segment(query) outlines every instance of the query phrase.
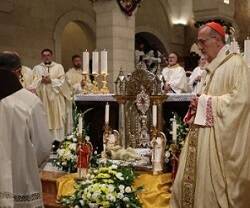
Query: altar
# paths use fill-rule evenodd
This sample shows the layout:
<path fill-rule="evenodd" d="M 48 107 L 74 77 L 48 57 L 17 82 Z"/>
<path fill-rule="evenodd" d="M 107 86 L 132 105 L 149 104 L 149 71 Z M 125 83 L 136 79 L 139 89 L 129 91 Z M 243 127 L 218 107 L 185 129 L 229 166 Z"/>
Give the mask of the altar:
<path fill-rule="evenodd" d="M 104 122 L 105 106 L 108 101 L 110 108 L 110 126 L 114 129 L 119 129 L 119 101 L 116 99 L 115 94 L 78 94 L 74 96 L 74 100 L 78 108 L 82 112 L 88 109 L 92 108 L 94 109 L 85 115 L 85 120 L 88 126 L 88 131 L 90 138 L 96 138 L 90 140 L 94 146 L 100 153 L 102 150 L 102 137 L 104 129 Z M 170 120 L 173 116 L 173 112 L 176 112 L 180 117 L 184 117 L 184 116 L 188 109 L 189 103 L 191 99 L 194 95 L 190 93 L 184 93 L 180 94 L 168 93 L 165 99 L 162 104 L 162 109 L 160 117 L 161 128 L 164 133 L 169 137 L 168 129 L 170 129 L 171 124 Z"/>

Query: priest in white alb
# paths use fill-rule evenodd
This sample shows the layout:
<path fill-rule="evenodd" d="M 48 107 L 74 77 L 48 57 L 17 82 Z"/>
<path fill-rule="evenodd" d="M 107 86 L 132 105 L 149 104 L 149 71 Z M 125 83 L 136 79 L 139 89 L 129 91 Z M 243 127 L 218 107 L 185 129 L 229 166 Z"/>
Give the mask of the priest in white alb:
<path fill-rule="evenodd" d="M 32 208 L 43 207 L 42 190 L 38 167 L 42 168 L 43 164 L 45 164 L 49 156 L 52 140 L 48 127 L 46 115 L 42 104 L 39 98 L 27 90 L 23 88 L 19 80 L 19 72 L 21 69 L 21 62 L 19 56 L 14 53 L 0 53 L 0 127 L 0 136 L 1 140 L 0 145 L 0 158 L 1 162 L 0 175 L 0 207 L 5 208 Z"/>
<path fill-rule="evenodd" d="M 79 55 L 76 55 L 72 56 L 72 61 L 73 67 L 69 69 L 66 73 L 66 79 L 70 86 L 72 90 L 72 94 L 78 93 L 81 92 L 82 88 L 82 86 L 81 88 L 83 76 L 82 73 L 83 73 L 82 68 L 82 61 L 80 56 Z"/>
<path fill-rule="evenodd" d="M 49 127 L 53 136 L 54 140 L 58 141 L 62 141 L 64 138 L 65 130 L 66 114 L 66 110 L 65 99 L 71 99 L 71 93 L 69 89 L 65 83 L 65 74 L 64 69 L 62 65 L 52 61 L 53 54 L 50 49 L 44 49 L 41 53 L 42 63 L 34 67 L 33 71 L 33 75 L 34 79 L 33 82 L 32 87 L 36 89 L 36 92 L 42 101 L 44 105 L 47 114 Z"/>
<path fill-rule="evenodd" d="M 72 61 L 73 67 L 69 69 L 66 73 L 65 78 L 66 83 L 70 89 L 72 98 L 74 97 L 74 94 L 80 93 L 82 90 L 82 83 L 83 77 L 82 72 L 83 74 L 82 67 L 82 60 L 80 56 L 78 55 L 73 55 L 72 57 Z M 73 124 L 72 111 L 73 103 L 72 105 L 72 100 L 66 100 L 66 105 L 67 119 L 66 124 L 67 134 L 71 134 L 72 132 Z"/>
<path fill-rule="evenodd" d="M 206 75 L 206 72 L 205 67 L 207 63 L 206 59 L 204 55 L 203 54 L 200 58 L 199 62 L 199 66 L 196 67 L 193 71 L 189 78 L 188 84 L 191 92 L 195 94 L 200 94 L 202 85 L 202 80 L 204 80 Z"/>
<path fill-rule="evenodd" d="M 199 29 L 197 42 L 203 54 L 206 55 L 208 63 L 207 67 L 207 75 L 200 97 L 194 97 L 191 103 L 190 108 L 184 120 L 191 125 L 190 130 L 180 157 L 180 163 L 174 184 L 172 188 L 171 208 L 248 208 L 250 204 L 249 192 L 250 188 L 250 96 L 250 87 L 249 83 L 250 77 L 250 72 L 241 56 L 237 54 L 232 54 L 225 46 L 225 34 L 223 28 L 219 23 L 211 22 L 203 26 Z"/>
<path fill-rule="evenodd" d="M 167 93 L 184 93 L 188 91 L 188 86 L 186 74 L 184 68 L 179 65 L 178 62 L 178 56 L 177 54 L 172 52 L 172 53 L 169 54 L 168 61 L 169 65 L 162 70 L 162 75 L 164 76 L 165 82 L 164 91 Z"/>

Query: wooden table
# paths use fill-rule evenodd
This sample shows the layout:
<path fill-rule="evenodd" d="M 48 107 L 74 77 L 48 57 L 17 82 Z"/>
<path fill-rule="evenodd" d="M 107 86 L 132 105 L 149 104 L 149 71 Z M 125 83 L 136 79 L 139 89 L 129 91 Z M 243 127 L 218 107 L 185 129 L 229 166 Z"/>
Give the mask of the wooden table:
<path fill-rule="evenodd" d="M 60 205 L 56 203 L 57 199 L 57 185 L 56 180 L 60 177 L 66 174 L 67 173 L 60 172 L 42 171 L 40 174 L 42 186 L 43 194 L 43 199 L 45 207 L 46 208 L 57 208 L 61 207 Z"/>

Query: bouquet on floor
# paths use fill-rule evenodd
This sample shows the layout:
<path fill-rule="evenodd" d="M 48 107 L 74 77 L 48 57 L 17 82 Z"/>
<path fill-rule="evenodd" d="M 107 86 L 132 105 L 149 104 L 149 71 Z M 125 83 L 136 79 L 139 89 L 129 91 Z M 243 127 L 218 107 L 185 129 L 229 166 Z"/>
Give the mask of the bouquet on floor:
<path fill-rule="evenodd" d="M 141 190 L 141 188 L 134 189 L 132 185 L 136 177 L 135 173 L 131 167 L 123 167 L 112 164 L 103 164 L 96 168 L 90 169 L 89 172 L 84 180 L 77 180 L 75 187 L 75 193 L 71 196 L 61 197 L 60 202 L 64 207 L 85 208 L 119 208 L 127 207 L 138 208 L 142 207 L 142 206 L 137 196 L 137 192 Z"/>

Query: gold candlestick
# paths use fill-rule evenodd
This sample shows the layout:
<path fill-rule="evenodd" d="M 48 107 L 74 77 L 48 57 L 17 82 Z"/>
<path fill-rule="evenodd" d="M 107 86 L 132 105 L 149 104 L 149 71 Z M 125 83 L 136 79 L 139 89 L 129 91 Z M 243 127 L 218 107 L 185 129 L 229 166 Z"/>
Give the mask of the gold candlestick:
<path fill-rule="evenodd" d="M 107 147 L 108 137 L 109 139 L 111 129 L 110 128 L 108 124 L 105 124 L 104 128 L 103 139 L 103 147 L 102 158 L 105 160 L 107 160 Z"/>
<path fill-rule="evenodd" d="M 82 85 L 82 90 L 83 94 L 88 94 L 88 88 L 87 90 L 88 87 L 87 86 L 88 82 L 87 84 L 88 74 L 84 73 L 81 75 L 83 75 L 82 78 L 81 87 Z"/>
<path fill-rule="evenodd" d="M 108 94 L 110 92 L 108 86 L 107 85 L 108 81 L 107 83 L 107 78 L 108 74 L 102 74 L 103 78 L 102 84 L 103 82 L 102 88 L 99 90 L 104 94 Z"/>
<path fill-rule="evenodd" d="M 100 74 L 92 74 L 94 78 L 93 82 L 92 93 L 97 94 L 101 93 L 100 92 L 98 85 L 97 78 L 99 75 Z"/>

